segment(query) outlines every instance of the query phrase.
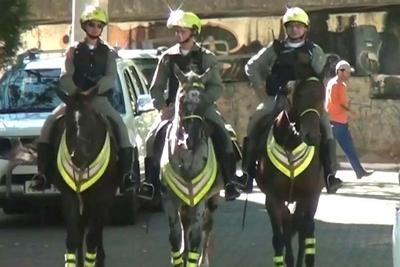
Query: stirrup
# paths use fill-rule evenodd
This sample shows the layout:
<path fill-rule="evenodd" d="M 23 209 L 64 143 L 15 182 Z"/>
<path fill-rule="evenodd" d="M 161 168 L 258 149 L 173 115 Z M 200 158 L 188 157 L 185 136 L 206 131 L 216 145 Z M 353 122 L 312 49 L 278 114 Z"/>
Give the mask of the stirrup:
<path fill-rule="evenodd" d="M 34 190 L 35 191 L 44 191 L 46 188 L 47 183 L 47 179 L 45 175 L 37 173 L 37 174 L 34 175 L 31 180 L 30 189 Z"/>
<path fill-rule="evenodd" d="M 225 187 L 225 200 L 228 201 L 232 201 L 239 197 L 240 196 L 240 192 L 237 189 L 234 183 L 230 182 L 228 182 L 227 184 L 226 182 L 224 189 Z"/>
<path fill-rule="evenodd" d="M 135 173 L 130 171 L 131 172 L 124 173 L 123 176 L 122 181 L 120 185 L 120 192 L 123 193 L 129 191 L 136 190 L 140 185 L 140 179 L 137 179 L 137 177 Z"/>
<path fill-rule="evenodd" d="M 245 190 L 247 187 L 249 180 L 249 175 L 245 172 L 243 171 L 241 175 L 236 175 L 235 173 L 235 179 L 232 180 L 232 183 L 241 190 Z"/>
<path fill-rule="evenodd" d="M 155 192 L 155 188 L 153 184 L 152 183 L 144 182 L 141 185 L 137 194 L 137 197 L 147 200 L 151 200 L 150 201 L 154 199 Z"/>

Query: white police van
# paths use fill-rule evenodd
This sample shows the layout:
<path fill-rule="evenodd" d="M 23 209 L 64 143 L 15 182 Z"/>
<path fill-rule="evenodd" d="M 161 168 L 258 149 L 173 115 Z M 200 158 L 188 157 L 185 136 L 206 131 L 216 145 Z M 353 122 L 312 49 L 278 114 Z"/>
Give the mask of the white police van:
<path fill-rule="evenodd" d="M 59 198 L 59 192 L 53 187 L 44 191 L 32 191 L 29 186 L 33 175 L 37 173 L 35 147 L 42 125 L 49 114 L 61 101 L 57 96 L 56 91 L 58 90 L 60 73 L 65 60 L 60 53 L 43 53 L 31 50 L 19 57 L 19 62 L 12 68 L 7 70 L 0 80 L 0 206 L 6 214 L 29 211 L 52 203 Z M 139 155 L 140 165 L 143 172 L 143 161 L 145 153 L 145 138 L 156 116 L 148 90 L 146 79 L 132 60 L 119 58 L 117 60 L 118 78 L 115 83 L 114 93 L 111 102 L 115 109 L 119 111 L 127 126 L 131 142 Z M 114 218 L 121 216 L 120 220 L 133 223 L 137 215 L 138 205 L 135 194 L 127 193 L 117 198 L 118 207 L 111 212 Z"/>

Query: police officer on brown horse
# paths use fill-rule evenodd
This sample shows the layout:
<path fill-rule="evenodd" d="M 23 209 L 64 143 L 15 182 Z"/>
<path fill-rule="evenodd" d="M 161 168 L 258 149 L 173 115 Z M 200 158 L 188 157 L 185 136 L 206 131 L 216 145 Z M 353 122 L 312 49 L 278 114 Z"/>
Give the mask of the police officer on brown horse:
<path fill-rule="evenodd" d="M 248 126 L 247 135 L 244 141 L 244 151 L 243 170 L 248 174 L 250 179 L 255 177 L 255 164 L 257 152 L 257 143 L 260 139 L 259 124 L 271 116 L 274 110 L 275 104 L 275 98 L 277 94 L 284 91 L 287 83 L 292 80 L 296 80 L 294 67 L 297 59 L 304 63 L 309 64 L 316 74 L 320 74 L 325 64 L 325 56 L 323 50 L 317 45 L 307 38 L 307 34 L 309 25 L 309 18 L 306 12 L 297 6 L 292 8 L 288 8 L 283 17 L 283 23 L 288 37 L 283 41 L 275 40 L 266 47 L 262 49 L 254 56 L 249 60 L 246 66 L 246 73 L 257 94 L 263 101 L 257 108 L 257 110 L 251 118 Z M 328 114 L 324 111 L 321 115 L 322 141 L 321 145 L 322 149 L 321 157 L 323 162 L 325 182 L 328 193 L 335 193 L 337 189 L 342 186 L 342 181 L 335 177 L 335 162 L 336 153 L 335 149 L 336 145 L 331 128 Z"/>
<path fill-rule="evenodd" d="M 122 171 L 123 178 L 121 186 L 121 190 L 127 189 L 139 182 L 139 176 L 136 169 L 132 167 L 138 164 L 138 158 L 133 159 L 133 148 L 130 142 L 127 129 L 120 114 L 114 109 L 108 99 L 112 93 L 117 76 L 117 70 L 115 60 L 117 56 L 114 50 L 106 44 L 100 38 L 104 27 L 108 22 L 108 18 L 106 12 L 98 6 L 87 6 L 80 18 L 81 27 L 86 33 L 85 39 L 69 49 L 66 55 L 65 67 L 65 71 L 60 80 L 61 89 L 68 94 L 71 95 L 78 92 L 82 94 L 89 94 L 95 87 L 98 91 L 98 95 L 92 99 L 92 105 L 97 112 L 110 119 L 116 127 L 117 138 L 120 147 L 118 156 Z M 51 130 L 58 117 L 64 113 L 65 106 L 61 105 L 47 119 L 42 129 L 38 145 L 38 175 L 34 179 L 34 188 L 41 189 L 48 183 L 48 177 L 50 161 L 54 159 L 50 156 L 54 154 L 54 149 L 50 143 Z"/>

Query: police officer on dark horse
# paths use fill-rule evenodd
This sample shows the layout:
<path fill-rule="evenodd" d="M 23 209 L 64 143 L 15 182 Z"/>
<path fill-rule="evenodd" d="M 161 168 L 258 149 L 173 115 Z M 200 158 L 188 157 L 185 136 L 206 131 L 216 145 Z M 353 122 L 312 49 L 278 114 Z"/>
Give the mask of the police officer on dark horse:
<path fill-rule="evenodd" d="M 86 33 L 85 39 L 69 49 L 66 55 L 65 71 L 60 80 L 61 89 L 69 95 L 79 92 L 85 95 L 89 94 L 94 88 L 98 88 L 98 95 L 93 99 L 92 104 L 96 111 L 111 120 L 115 126 L 120 149 L 119 148 L 118 156 L 123 176 L 122 183 L 120 187 L 122 191 L 126 189 L 131 188 L 134 184 L 139 182 L 138 165 L 138 158 L 133 159 L 133 148 L 129 140 L 128 131 L 119 113 L 112 106 L 108 100 L 108 96 L 112 95 L 112 91 L 117 75 L 116 63 L 115 60 L 117 56 L 114 50 L 102 41 L 100 37 L 104 27 L 108 22 L 108 18 L 106 12 L 99 7 L 91 6 L 87 6 L 80 19 L 81 27 Z M 50 155 L 54 155 L 54 149 L 50 144 L 50 137 L 53 126 L 57 120 L 65 111 L 65 105 L 62 104 L 47 118 L 42 129 L 37 148 L 38 150 L 38 174 L 33 180 L 34 183 L 33 188 L 42 189 L 49 184 L 49 177 L 47 177 L 49 172 L 50 161 L 54 160 Z"/>
<path fill-rule="evenodd" d="M 236 169 L 236 162 L 233 150 L 233 146 L 229 134 L 225 128 L 225 124 L 222 118 L 215 108 L 215 102 L 221 95 L 223 86 L 221 78 L 218 71 L 217 61 L 214 55 L 195 41 L 195 39 L 201 31 L 201 21 L 197 15 L 191 12 L 185 12 L 181 10 L 177 10 L 172 12 L 167 22 L 167 27 L 175 30 L 175 36 L 178 43 L 164 52 L 159 61 L 152 83 L 150 90 L 151 94 L 154 99 L 154 105 L 161 113 L 161 121 L 155 124 L 147 139 L 146 150 L 147 154 L 145 160 L 146 181 L 142 185 L 139 195 L 150 200 L 154 194 L 154 188 L 157 184 L 159 179 L 161 151 L 163 147 L 165 136 L 165 125 L 172 117 L 174 111 L 173 108 L 179 83 L 174 73 L 174 64 L 178 65 L 183 72 L 188 72 L 191 70 L 199 74 L 204 73 L 207 68 L 213 68 L 210 77 L 205 85 L 205 100 L 204 113 L 207 121 L 211 123 L 213 128 L 211 136 L 216 149 L 218 161 L 220 165 L 225 184 L 225 196 L 226 200 L 233 200 L 238 197 L 240 193 L 232 182 Z M 164 98 L 164 90 L 168 83 L 168 96 L 166 100 Z"/>
<path fill-rule="evenodd" d="M 257 94 L 264 101 L 257 108 L 257 110 L 250 120 L 247 132 L 247 136 L 244 140 L 243 170 L 247 173 L 251 181 L 254 177 L 256 173 L 256 166 L 258 143 L 261 138 L 260 134 L 265 134 L 266 131 L 260 131 L 258 126 L 266 120 L 270 121 L 275 105 L 275 97 L 280 90 L 284 89 L 288 81 L 295 80 L 294 65 L 294 61 L 300 59 L 304 62 L 309 62 L 315 73 L 320 74 L 325 63 L 325 56 L 323 50 L 317 45 L 307 38 L 307 34 L 309 25 L 309 18 L 306 12 L 297 6 L 292 8 L 288 8 L 283 17 L 283 23 L 288 37 L 283 41 L 276 40 L 261 50 L 254 56 L 249 61 L 246 66 L 246 73 Z M 321 157 L 324 169 L 325 184 L 328 193 L 335 193 L 337 189 L 342 186 L 342 181 L 335 177 L 335 169 L 336 145 L 331 128 L 328 115 L 325 110 L 321 115 L 322 142 L 321 147 Z M 267 89 L 265 91 L 265 82 Z"/>

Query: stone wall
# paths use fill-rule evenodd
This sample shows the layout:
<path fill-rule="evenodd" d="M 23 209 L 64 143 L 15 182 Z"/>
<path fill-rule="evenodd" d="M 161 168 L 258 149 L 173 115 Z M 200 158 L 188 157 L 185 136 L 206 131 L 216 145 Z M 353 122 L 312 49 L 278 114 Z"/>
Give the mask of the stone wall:
<path fill-rule="evenodd" d="M 400 158 L 400 138 L 396 136 L 400 128 L 400 100 L 371 99 L 369 95 L 371 84 L 370 77 L 352 77 L 348 84 L 348 92 L 350 107 L 358 115 L 350 120 L 350 128 L 356 148 L 360 157 L 363 161 L 376 162 L 399 162 Z M 258 103 L 255 93 L 246 82 L 238 83 L 226 83 L 222 99 L 218 101 L 218 106 L 225 119 L 231 124 L 237 132 L 240 143 L 246 134 L 246 128 L 248 123 L 248 119 L 255 110 Z M 338 154 L 344 154 L 339 148 Z"/>

